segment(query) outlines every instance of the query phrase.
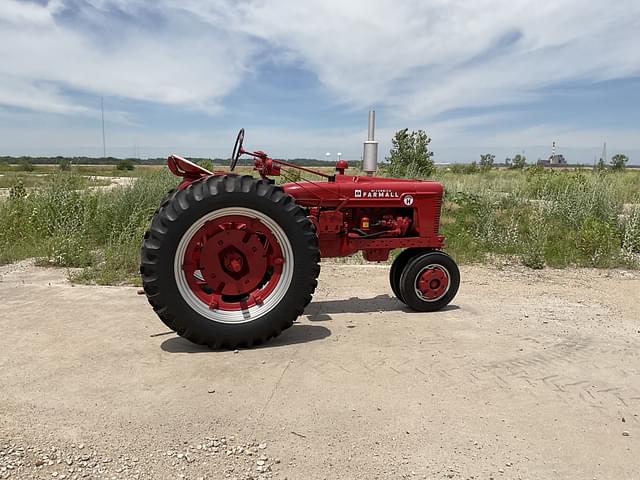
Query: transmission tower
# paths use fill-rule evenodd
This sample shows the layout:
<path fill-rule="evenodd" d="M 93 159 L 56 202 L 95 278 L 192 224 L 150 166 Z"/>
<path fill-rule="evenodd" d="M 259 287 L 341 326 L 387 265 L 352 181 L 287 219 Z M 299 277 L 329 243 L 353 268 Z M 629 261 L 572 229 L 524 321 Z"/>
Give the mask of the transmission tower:
<path fill-rule="evenodd" d="M 103 150 L 103 158 L 106 158 L 106 141 L 105 136 L 104 115 L 104 107 L 103 96 L 101 96 L 101 108 L 102 126 L 102 130 Z"/>

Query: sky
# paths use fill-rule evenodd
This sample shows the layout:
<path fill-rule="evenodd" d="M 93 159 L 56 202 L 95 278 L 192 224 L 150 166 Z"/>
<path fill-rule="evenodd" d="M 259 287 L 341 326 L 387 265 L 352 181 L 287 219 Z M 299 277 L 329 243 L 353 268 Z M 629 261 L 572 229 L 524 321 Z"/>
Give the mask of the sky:
<path fill-rule="evenodd" d="M 471 162 L 484 153 L 495 153 L 497 162 L 522 152 L 531 160 L 550 155 L 553 140 L 569 162 L 591 163 L 601 155 L 605 140 L 609 156 L 621 152 L 640 165 L 640 1 L 630 0 L 611 2 L 507 0 L 450 1 L 446 0 L 154 0 L 0 0 L 0 155 L 72 155 L 102 156 L 101 101 L 103 97 L 107 156 L 163 157 L 173 153 L 199 157 L 229 157 L 238 128 L 246 128 L 245 148 L 265 151 L 277 158 L 334 158 L 360 159 L 367 128 L 367 111 L 375 108 L 381 161 L 388 153 L 393 132 L 403 128 L 426 130 L 437 162 Z"/>

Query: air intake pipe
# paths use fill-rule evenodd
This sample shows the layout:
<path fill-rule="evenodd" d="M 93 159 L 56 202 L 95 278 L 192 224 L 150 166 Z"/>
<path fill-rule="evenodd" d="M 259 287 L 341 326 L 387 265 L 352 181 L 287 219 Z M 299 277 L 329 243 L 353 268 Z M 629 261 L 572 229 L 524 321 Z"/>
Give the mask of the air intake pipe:
<path fill-rule="evenodd" d="M 364 142 L 363 163 L 363 171 L 369 176 L 373 176 L 377 169 L 378 155 L 378 142 L 374 140 L 375 128 L 375 111 L 369 111 L 368 120 L 368 139 Z"/>

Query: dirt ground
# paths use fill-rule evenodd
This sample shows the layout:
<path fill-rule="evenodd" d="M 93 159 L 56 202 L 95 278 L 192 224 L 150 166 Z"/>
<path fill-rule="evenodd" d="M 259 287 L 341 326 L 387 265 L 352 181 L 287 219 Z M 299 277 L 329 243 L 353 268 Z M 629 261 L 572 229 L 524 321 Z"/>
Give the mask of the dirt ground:
<path fill-rule="evenodd" d="M 462 268 L 462 288 L 451 306 L 442 312 L 426 314 L 407 312 L 389 293 L 387 267 L 324 264 L 318 292 L 302 318 L 288 331 L 261 349 L 210 352 L 169 333 L 134 287 L 70 286 L 63 270 L 36 268 L 25 262 L 0 268 L 0 478 L 177 478 L 376 479 L 398 478 L 549 479 L 640 479 L 640 276 L 638 272 L 591 270 L 532 270 L 475 266 Z"/>

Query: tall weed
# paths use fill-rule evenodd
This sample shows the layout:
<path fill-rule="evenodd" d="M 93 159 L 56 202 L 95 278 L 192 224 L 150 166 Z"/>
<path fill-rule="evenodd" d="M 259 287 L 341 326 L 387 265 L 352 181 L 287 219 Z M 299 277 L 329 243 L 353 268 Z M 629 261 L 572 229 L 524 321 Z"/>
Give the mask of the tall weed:
<path fill-rule="evenodd" d="M 83 277 L 88 280 L 108 279 L 108 283 L 130 279 L 137 268 L 140 242 L 151 216 L 169 189 L 175 187 L 177 179 L 164 170 L 142 175 L 133 185 L 116 187 L 110 190 L 78 190 L 75 176 L 66 174 L 51 175 L 51 180 L 46 186 L 27 192 L 21 190 L 0 202 L 0 262 L 8 262 L 27 257 L 36 257 L 40 263 L 69 267 L 85 267 L 90 274 Z"/>

